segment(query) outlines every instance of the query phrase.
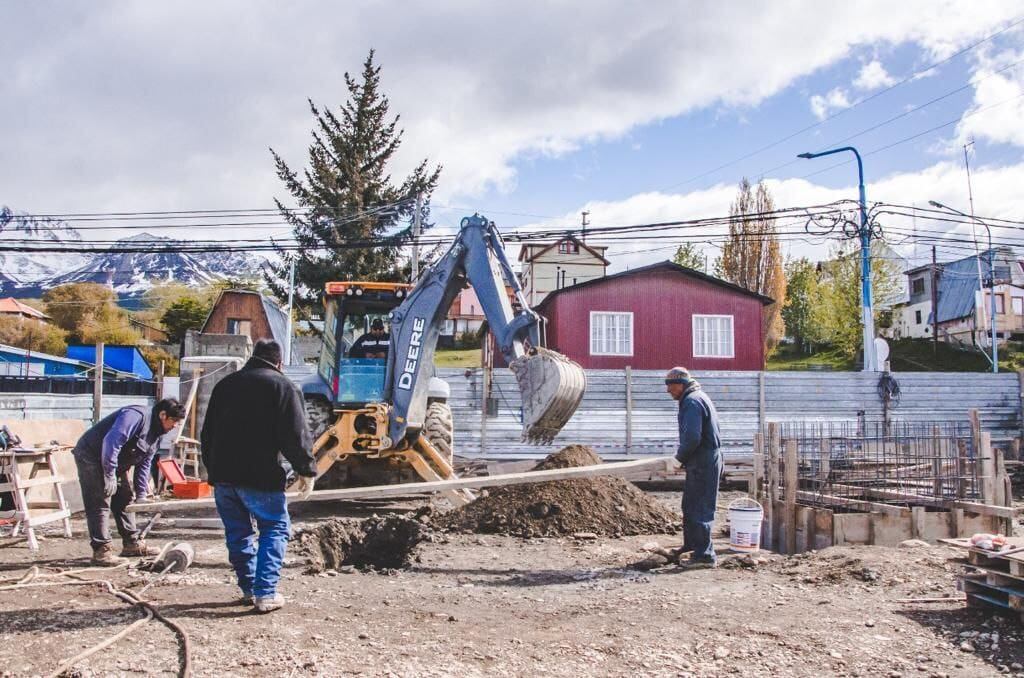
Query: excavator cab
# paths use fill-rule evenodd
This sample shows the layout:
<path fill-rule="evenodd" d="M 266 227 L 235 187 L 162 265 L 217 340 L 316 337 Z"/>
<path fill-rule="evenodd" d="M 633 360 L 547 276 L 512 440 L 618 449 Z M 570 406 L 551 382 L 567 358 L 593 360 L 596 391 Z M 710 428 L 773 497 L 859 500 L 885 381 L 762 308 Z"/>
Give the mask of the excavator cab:
<path fill-rule="evenodd" d="M 330 387 L 332 404 L 337 408 L 354 408 L 383 401 L 385 396 L 385 380 L 387 364 L 389 313 L 406 299 L 411 285 L 395 283 L 359 282 L 328 282 L 325 291 L 325 317 L 324 338 L 318 364 L 320 375 Z"/>

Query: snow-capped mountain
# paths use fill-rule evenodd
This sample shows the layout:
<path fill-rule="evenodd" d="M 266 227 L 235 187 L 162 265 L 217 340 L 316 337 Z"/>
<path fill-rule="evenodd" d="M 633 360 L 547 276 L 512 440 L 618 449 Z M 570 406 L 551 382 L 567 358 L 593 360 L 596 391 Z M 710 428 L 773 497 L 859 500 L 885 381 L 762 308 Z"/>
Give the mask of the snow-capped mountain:
<path fill-rule="evenodd" d="M 65 271 L 85 264 L 89 256 L 73 253 L 41 253 L 29 255 L 22 253 L 0 251 L 0 289 L 5 291 L 12 287 L 28 285 L 54 277 Z M 80 243 L 81 235 L 65 223 L 53 220 L 34 218 L 14 213 L 8 207 L 0 207 L 0 244 L 43 244 Z"/>
<path fill-rule="evenodd" d="M 40 297 L 46 290 L 62 284 L 88 282 L 110 285 L 122 299 L 138 298 L 157 283 L 173 281 L 195 286 L 202 286 L 220 279 L 259 277 L 265 261 L 246 252 L 189 253 L 173 251 L 174 239 L 143 233 L 118 240 L 120 246 L 138 246 L 155 245 L 166 251 L 132 253 L 98 252 L 94 254 L 0 252 L 0 296 L 13 296 L 17 298 Z M 83 239 L 77 231 L 63 223 L 38 221 L 29 223 L 6 210 L 0 212 L 0 247 L 6 242 L 30 240 L 34 243 L 81 244 Z"/>

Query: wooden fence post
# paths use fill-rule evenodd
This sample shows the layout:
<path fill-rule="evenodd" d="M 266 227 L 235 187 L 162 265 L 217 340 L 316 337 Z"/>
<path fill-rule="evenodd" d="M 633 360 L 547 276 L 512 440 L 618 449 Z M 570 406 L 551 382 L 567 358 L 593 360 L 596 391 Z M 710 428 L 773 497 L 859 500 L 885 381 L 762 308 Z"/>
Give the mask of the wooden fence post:
<path fill-rule="evenodd" d="M 93 400 L 93 424 L 97 423 L 102 417 L 103 376 L 104 372 L 104 342 L 97 342 L 95 346 L 95 354 Z"/>
<path fill-rule="evenodd" d="M 626 454 L 630 454 L 632 450 L 632 406 L 633 402 L 632 393 L 632 375 L 631 366 L 626 365 L 624 369 L 625 393 L 625 448 Z"/>
<path fill-rule="evenodd" d="M 768 428 L 768 483 L 765 506 L 767 529 L 765 533 L 766 537 L 765 542 L 768 548 L 772 550 L 778 550 L 776 542 L 778 530 L 777 531 L 774 510 L 778 489 L 780 446 L 780 431 L 777 423 L 769 423 Z"/>
<path fill-rule="evenodd" d="M 763 433 L 759 432 L 755 433 L 753 446 L 751 478 L 748 487 L 748 492 L 755 500 L 760 502 L 763 498 L 762 493 L 761 481 L 764 469 L 764 438 Z"/>
<path fill-rule="evenodd" d="M 784 489 L 784 513 L 786 544 L 786 553 L 791 555 L 795 553 L 797 544 L 796 533 L 796 503 L 798 479 L 798 441 L 794 439 L 786 440 Z"/>
<path fill-rule="evenodd" d="M 991 444 L 991 434 L 983 431 L 980 435 L 980 446 L 977 452 L 977 458 L 979 466 L 978 474 L 979 476 L 982 504 L 997 505 L 995 464 Z"/>

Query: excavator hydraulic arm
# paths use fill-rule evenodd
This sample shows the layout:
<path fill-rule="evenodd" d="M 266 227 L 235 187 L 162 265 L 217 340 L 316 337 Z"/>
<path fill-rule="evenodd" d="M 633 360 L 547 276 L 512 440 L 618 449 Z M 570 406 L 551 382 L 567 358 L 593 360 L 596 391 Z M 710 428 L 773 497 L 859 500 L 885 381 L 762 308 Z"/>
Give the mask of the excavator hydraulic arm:
<path fill-rule="evenodd" d="M 478 215 L 463 218 L 459 234 L 450 249 L 426 271 L 405 302 L 391 312 L 391 347 L 388 358 L 385 399 L 392 403 L 388 430 L 391 443 L 399 448 L 401 441 L 415 442 L 423 425 L 427 404 L 427 384 L 432 372 L 435 347 L 448 310 L 459 292 L 468 285 L 472 285 L 500 350 L 517 380 L 522 398 L 523 438 L 533 442 L 549 443 L 568 421 L 578 406 L 586 387 L 585 373 L 577 364 L 560 354 L 540 346 L 539 317 L 527 304 L 518 281 L 505 255 L 500 235 L 492 222 Z M 514 310 L 508 292 L 517 300 L 518 310 Z"/>

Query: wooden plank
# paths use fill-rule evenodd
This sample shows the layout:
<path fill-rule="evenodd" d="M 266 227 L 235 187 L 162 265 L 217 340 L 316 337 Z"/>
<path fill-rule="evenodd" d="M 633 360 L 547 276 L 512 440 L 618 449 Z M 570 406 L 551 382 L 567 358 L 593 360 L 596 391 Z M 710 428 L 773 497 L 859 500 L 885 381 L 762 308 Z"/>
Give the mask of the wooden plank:
<path fill-rule="evenodd" d="M 752 459 L 752 473 L 748 493 L 758 501 L 760 502 L 762 498 L 762 491 L 761 482 L 763 474 L 764 454 L 764 441 L 762 432 L 759 432 L 754 434 L 754 443 Z"/>
<path fill-rule="evenodd" d="M 786 554 L 796 554 L 796 504 L 798 476 L 798 440 L 787 440 L 785 454 L 784 470 L 785 474 L 784 485 L 784 497 L 785 511 L 784 515 L 786 538 Z"/>
<path fill-rule="evenodd" d="M 389 497 L 438 492 L 461 489 L 469 489 L 604 476 L 615 476 L 640 470 L 670 467 L 677 464 L 672 456 L 569 468 L 449 480 L 314 491 L 306 501 L 319 501 L 345 499 Z M 213 498 L 177 500 L 128 505 L 128 512 L 152 512 L 215 506 Z M 287 493 L 288 497 L 296 497 L 298 493 Z"/>
<path fill-rule="evenodd" d="M 797 500 L 805 503 L 847 508 L 858 511 L 869 512 L 876 512 L 895 516 L 910 517 L 910 510 L 904 507 L 856 499 L 801 490 L 797 492 Z"/>
<path fill-rule="evenodd" d="M 778 491 L 780 452 L 780 430 L 777 423 L 769 423 L 768 428 L 768 489 L 766 497 L 766 545 L 769 550 L 779 550 L 777 537 L 778 531 L 775 513 L 775 503 L 778 498 Z"/>
<path fill-rule="evenodd" d="M 979 478 L 981 485 L 981 503 L 986 504 L 993 505 L 997 503 L 995 479 L 995 460 L 993 454 L 991 443 L 991 435 L 987 432 L 980 433 L 980 446 L 978 456 L 978 460 L 980 464 Z"/>
<path fill-rule="evenodd" d="M 977 514 L 1001 517 L 1013 517 L 1022 512 L 1024 509 L 997 506 L 973 502 L 959 501 L 940 501 L 928 496 L 879 488 L 867 488 L 854 485 L 834 484 L 830 487 L 834 491 L 843 491 L 859 493 L 868 497 L 913 503 L 927 504 L 944 508 L 961 508 Z"/>
<path fill-rule="evenodd" d="M 911 530 L 912 538 L 921 539 L 925 538 L 925 515 L 926 511 L 924 507 L 916 506 L 911 509 L 912 518 L 911 519 Z"/>

